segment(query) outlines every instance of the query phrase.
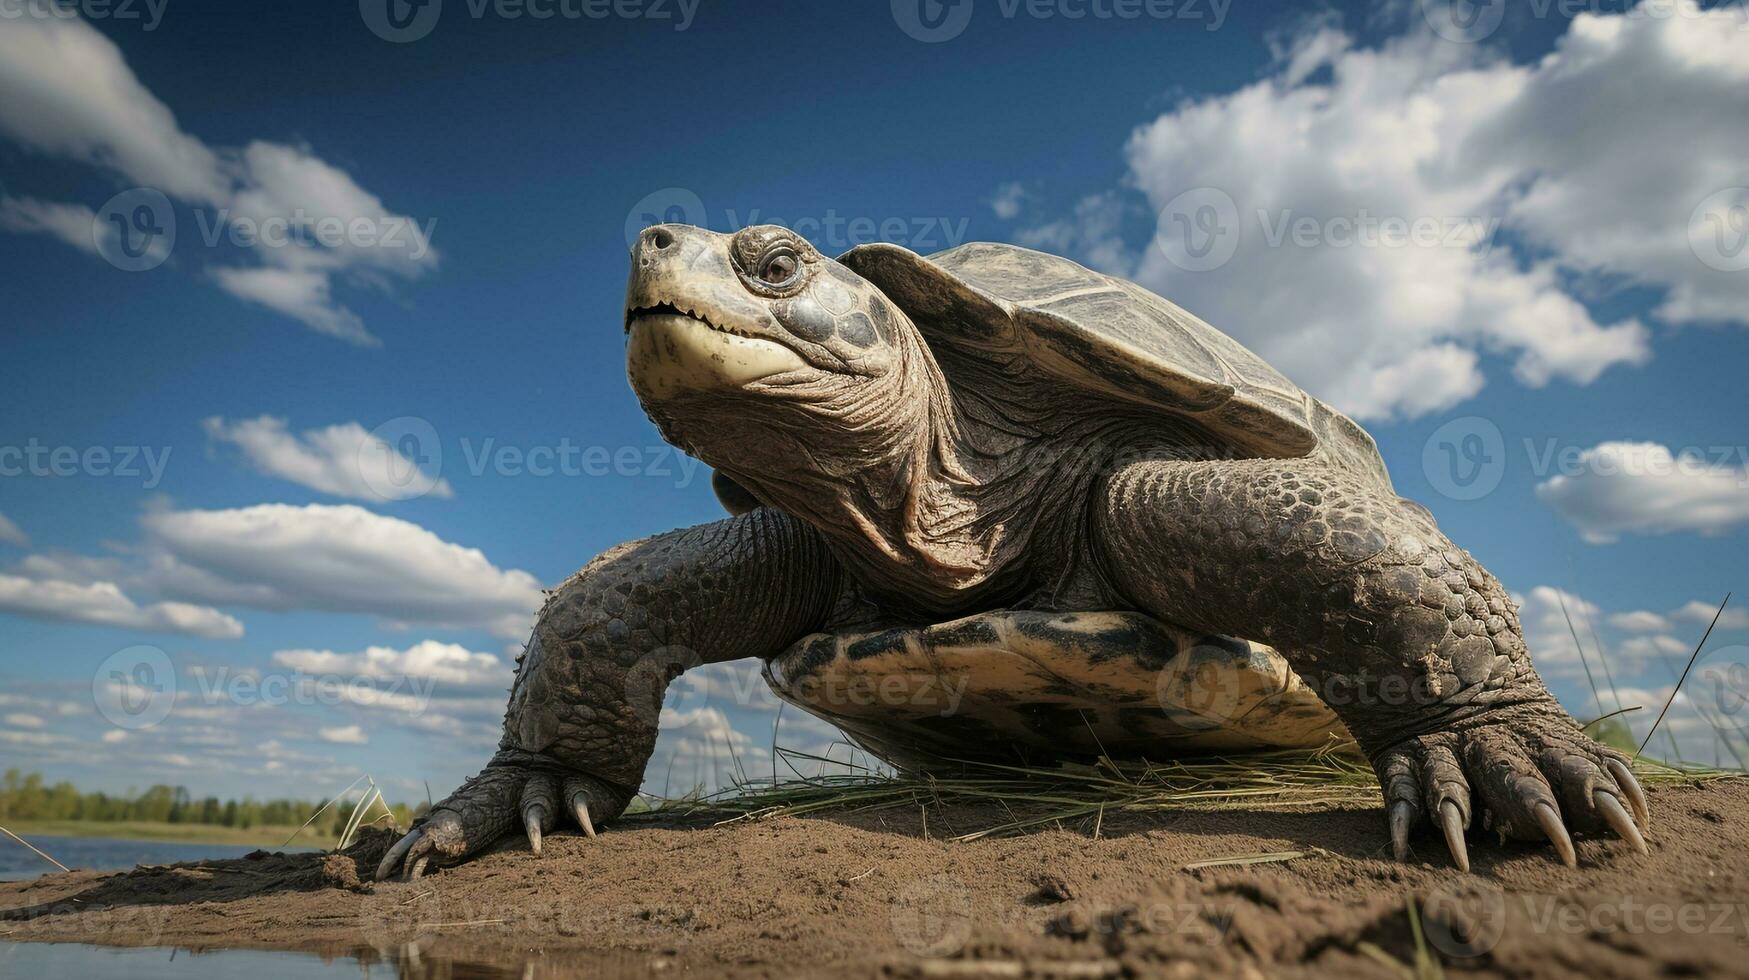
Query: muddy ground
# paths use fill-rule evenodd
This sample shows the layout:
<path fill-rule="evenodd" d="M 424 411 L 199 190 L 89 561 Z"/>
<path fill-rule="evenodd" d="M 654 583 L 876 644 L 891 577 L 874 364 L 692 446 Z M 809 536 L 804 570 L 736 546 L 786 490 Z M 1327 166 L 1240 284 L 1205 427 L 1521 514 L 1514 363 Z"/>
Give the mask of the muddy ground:
<path fill-rule="evenodd" d="M 407 977 L 608 975 L 998 977 L 1260 976 L 1400 977 L 1418 956 L 1408 903 L 1419 909 L 1425 948 L 1452 975 L 1639 977 L 1749 976 L 1749 780 L 1652 786 L 1651 855 L 1639 857 L 1616 840 L 1580 840 L 1580 869 L 1562 868 L 1546 848 L 1486 846 L 1473 834 L 1474 874 L 1456 873 L 1433 838 L 1417 838 L 1418 861 L 1391 862 L 1380 809 L 1106 815 L 1098 828 L 1068 827 L 1017 837 L 956 842 L 945 838 L 999 823 L 1007 816 L 958 808 L 917 812 L 843 813 L 714 825 L 699 821 L 636 822 L 589 838 L 556 834 L 537 858 L 519 841 L 415 883 L 363 884 L 391 836 L 384 831 L 341 855 L 278 855 L 114 873 L 78 872 L 0 885 L 0 939 L 308 951 L 388 963 Z M 1213 859 L 1285 850 L 1311 852 L 1280 863 L 1186 868 Z"/>

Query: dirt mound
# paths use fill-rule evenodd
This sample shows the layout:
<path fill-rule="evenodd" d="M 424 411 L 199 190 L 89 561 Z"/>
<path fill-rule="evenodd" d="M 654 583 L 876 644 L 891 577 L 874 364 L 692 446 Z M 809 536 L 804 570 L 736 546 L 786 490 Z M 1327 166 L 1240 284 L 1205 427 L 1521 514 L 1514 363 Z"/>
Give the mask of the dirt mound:
<path fill-rule="evenodd" d="M 1421 956 L 1436 957 L 1449 972 L 1527 976 L 1749 976 L 1749 781 L 1651 786 L 1654 821 L 1645 858 L 1612 839 L 1581 839 L 1579 870 L 1562 868 L 1545 848 L 1472 846 L 1475 874 L 1456 873 L 1431 837 L 1415 841 L 1425 863 L 1392 862 L 1379 809 L 1106 815 L 1096 837 L 1069 829 L 965 842 L 944 840 L 1008 817 L 961 808 L 783 817 L 717 826 L 651 820 L 624 825 L 596 839 L 554 835 L 540 858 L 515 841 L 467 865 L 412 883 L 372 884 L 369 877 L 394 835 L 378 832 L 338 855 L 258 853 L 233 861 L 54 875 L 0 886 L 0 939 L 291 950 L 394 961 L 405 976 L 642 975 L 655 971 L 719 976 L 1090 977 L 1249 975 L 1399 976 Z M 1205 862 L 1273 852 L 1300 856 L 1261 863 L 1200 866 Z"/>

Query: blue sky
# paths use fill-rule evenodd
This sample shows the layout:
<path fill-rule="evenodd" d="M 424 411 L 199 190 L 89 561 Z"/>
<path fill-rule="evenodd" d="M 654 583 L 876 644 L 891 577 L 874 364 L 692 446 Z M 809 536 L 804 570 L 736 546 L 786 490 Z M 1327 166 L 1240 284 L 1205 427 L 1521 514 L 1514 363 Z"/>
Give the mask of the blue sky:
<path fill-rule="evenodd" d="M 1371 5 L 1121 2 L 631 3 L 602 18 L 591 5 L 443 2 L 397 44 L 354 3 L 281 5 L 170 1 L 115 10 L 13 5 L 0 21 L 0 678 L 0 760 L 108 790 L 172 780 L 200 793 L 315 796 L 368 771 L 401 799 L 445 792 L 490 755 L 512 660 L 545 587 L 615 542 L 719 516 L 704 469 L 664 448 L 624 382 L 620 323 L 627 234 L 652 214 L 726 229 L 775 220 L 797 227 L 830 253 L 879 237 L 928 253 L 973 239 L 1028 243 L 1137 279 L 1227 330 L 1374 432 L 1398 485 L 1519 594 L 1538 663 L 1576 714 L 1597 714 L 1555 594 L 1597 632 L 1642 732 L 1706 621 L 1692 607 L 1748 585 L 1749 460 L 1743 390 L 1749 326 L 1749 10 L 1672 1 L 1641 6 L 1484 5 L 1466 34 L 1436 1 Z M 771 701 L 745 664 L 691 680 L 670 706 L 651 788 L 720 780 L 729 744 L 746 768 L 770 768 Z M 1713 678 L 1669 722 L 1691 756 L 1712 761 L 1712 721 L 1749 726 L 1724 668 L 1749 661 L 1749 617 L 1736 612 L 1713 635 Z M 820 752 L 833 732 L 788 711 L 781 742 Z"/>

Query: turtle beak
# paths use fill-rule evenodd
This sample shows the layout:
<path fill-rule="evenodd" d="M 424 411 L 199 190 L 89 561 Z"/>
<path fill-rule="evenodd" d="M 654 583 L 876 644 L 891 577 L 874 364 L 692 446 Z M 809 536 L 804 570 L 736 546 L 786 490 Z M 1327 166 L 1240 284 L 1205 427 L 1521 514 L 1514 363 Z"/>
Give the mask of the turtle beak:
<path fill-rule="evenodd" d="M 729 236 L 686 225 L 657 225 L 643 231 L 633 249 L 626 301 L 627 369 L 634 388 L 644 401 L 664 400 L 682 391 L 706 391 L 733 388 L 806 367 L 807 363 L 780 339 L 784 336 L 765 305 L 749 295 L 741 284 L 730 259 Z"/>

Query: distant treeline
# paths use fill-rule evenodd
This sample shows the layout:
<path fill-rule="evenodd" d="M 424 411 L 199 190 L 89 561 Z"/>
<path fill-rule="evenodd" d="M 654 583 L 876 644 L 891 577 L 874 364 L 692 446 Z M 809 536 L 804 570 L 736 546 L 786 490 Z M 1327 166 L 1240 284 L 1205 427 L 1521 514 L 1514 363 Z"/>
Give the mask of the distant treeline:
<path fill-rule="evenodd" d="M 183 786 L 155 785 L 140 794 L 117 796 L 99 792 L 82 793 L 69 781 L 47 786 L 40 774 L 8 769 L 0 786 L 0 822 L 34 820 L 136 821 L 212 825 L 243 829 L 263 826 L 282 827 L 300 825 L 326 801 L 283 799 L 260 801 L 250 798 L 222 801 L 214 796 L 194 800 Z M 336 836 L 343 830 L 357 802 L 343 802 L 327 810 L 310 828 L 319 835 Z M 416 811 L 398 803 L 391 807 L 399 827 L 406 827 L 414 816 L 426 808 L 422 802 Z M 374 804 L 364 820 L 383 819 L 383 806 Z"/>

